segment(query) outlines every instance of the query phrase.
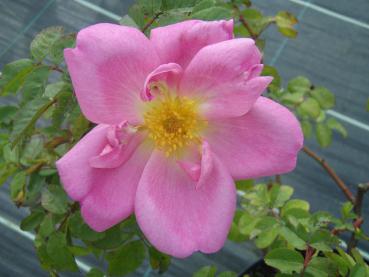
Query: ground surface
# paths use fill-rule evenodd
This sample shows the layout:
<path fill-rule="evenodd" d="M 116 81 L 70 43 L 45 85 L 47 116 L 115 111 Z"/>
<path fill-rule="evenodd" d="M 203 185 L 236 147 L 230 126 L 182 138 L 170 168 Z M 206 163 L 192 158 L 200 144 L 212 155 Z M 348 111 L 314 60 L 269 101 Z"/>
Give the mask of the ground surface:
<path fill-rule="evenodd" d="M 314 142 L 308 141 L 307 145 L 326 158 L 347 184 L 353 188 L 355 184 L 369 180 L 369 113 L 365 112 L 365 102 L 369 97 L 369 2 L 365 0 L 314 0 L 258 0 L 256 5 L 268 15 L 280 10 L 289 10 L 300 17 L 299 36 L 296 40 L 284 40 L 274 29 L 265 34 L 269 39 L 265 54 L 265 62 L 276 66 L 285 80 L 301 74 L 309 77 L 315 84 L 325 86 L 337 94 L 337 107 L 329 114 L 344 119 L 343 123 L 349 132 L 349 137 L 344 139 L 337 135 L 332 146 L 322 151 Z M 28 56 L 28 46 L 34 35 L 44 28 L 51 25 L 63 25 L 68 31 L 76 31 L 85 26 L 99 22 L 116 22 L 117 17 L 126 13 L 128 6 L 134 1 L 102 0 L 33 0 L 0 0 L 0 68 L 12 60 Z M 26 211 L 16 209 L 8 199 L 7 188 L 3 187 L 0 192 L 0 276 L 48 276 L 40 268 L 34 252 L 31 235 L 19 231 L 16 227 Z M 296 196 L 310 201 L 314 210 L 321 209 L 337 213 L 337 204 L 345 200 L 343 196 L 332 181 L 326 178 L 325 172 L 309 158 L 300 153 L 297 170 L 282 179 L 295 187 Z M 197 254 L 185 260 L 175 260 L 166 276 L 190 276 L 192 272 L 204 265 L 215 264 L 222 270 L 232 270 L 240 272 L 259 257 L 250 245 L 237 245 L 229 242 L 221 252 L 213 255 L 206 255 Z M 367 196 L 364 214 L 366 221 L 365 228 L 369 232 L 369 200 Z M 146 264 L 134 276 L 151 276 Z M 88 259 L 84 264 L 92 266 L 97 262 Z M 80 274 L 65 274 L 62 276 L 79 276 L 84 275 L 83 269 Z M 369 245 L 361 245 L 363 250 L 369 251 Z"/>

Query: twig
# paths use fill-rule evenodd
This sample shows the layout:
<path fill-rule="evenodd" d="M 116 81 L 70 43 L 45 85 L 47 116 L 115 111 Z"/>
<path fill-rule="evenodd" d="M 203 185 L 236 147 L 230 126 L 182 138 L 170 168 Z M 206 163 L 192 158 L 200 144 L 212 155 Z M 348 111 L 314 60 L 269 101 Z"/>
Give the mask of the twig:
<path fill-rule="evenodd" d="M 277 184 L 281 184 L 282 182 L 281 175 L 275 175 L 275 181 Z"/>
<path fill-rule="evenodd" d="M 305 256 L 302 271 L 301 269 L 300 276 L 303 277 L 305 274 L 306 268 L 307 268 L 316 250 L 309 245 L 308 246 L 305 252 Z"/>
<path fill-rule="evenodd" d="M 365 183 L 367 184 L 359 184 L 357 188 L 357 192 L 353 209 L 354 212 L 357 216 L 353 223 L 355 230 L 359 228 L 362 224 L 363 223 L 362 212 L 363 199 L 365 194 L 369 189 L 369 183 Z M 358 241 L 356 238 L 355 231 L 352 233 L 348 244 L 347 251 L 348 253 L 352 252 L 350 251 L 357 246 Z"/>
<path fill-rule="evenodd" d="M 241 12 L 239 8 L 236 4 L 233 4 L 233 7 L 236 12 L 237 12 L 239 19 L 239 20 L 241 23 L 246 29 L 252 38 L 255 40 L 258 38 L 258 34 L 255 33 L 250 26 L 246 20 L 241 13 Z"/>
<path fill-rule="evenodd" d="M 157 20 L 159 16 L 163 14 L 163 12 L 159 12 L 155 14 L 154 17 L 151 18 L 142 29 L 141 31 L 144 33 L 155 21 L 156 20 Z"/>
<path fill-rule="evenodd" d="M 45 161 L 41 161 L 37 163 L 28 168 L 25 172 L 26 172 L 26 174 L 30 175 L 35 172 L 36 172 L 42 168 L 42 166 L 46 164 L 46 162 Z"/>
<path fill-rule="evenodd" d="M 309 156 L 318 162 L 327 172 L 330 176 L 335 182 L 345 195 L 349 201 L 355 204 L 355 199 L 352 193 L 343 181 L 328 164 L 324 159 L 320 157 L 314 152 L 310 149 L 304 145 L 303 150 L 303 151 Z"/>

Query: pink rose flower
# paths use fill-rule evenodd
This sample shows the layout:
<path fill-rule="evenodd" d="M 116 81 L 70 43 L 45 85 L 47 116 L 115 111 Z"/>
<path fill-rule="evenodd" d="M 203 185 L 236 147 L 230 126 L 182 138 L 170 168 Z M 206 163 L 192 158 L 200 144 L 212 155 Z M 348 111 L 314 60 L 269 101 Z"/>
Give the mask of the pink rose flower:
<path fill-rule="evenodd" d="M 245 38 L 233 38 L 233 21 L 218 21 L 208 22 L 193 20 L 153 29 L 149 39 L 137 29 L 111 24 L 96 24 L 78 32 L 76 48 L 65 50 L 64 54 L 79 104 L 85 116 L 92 122 L 99 124 L 56 163 L 65 190 L 72 199 L 80 202 L 82 216 L 89 226 L 96 231 L 103 231 L 120 222 L 134 213 L 141 229 L 147 238 L 158 250 L 176 257 L 186 257 L 197 251 L 208 253 L 216 252 L 223 246 L 231 225 L 236 206 L 236 190 L 233 180 L 253 178 L 289 172 L 295 167 L 297 152 L 302 148 L 303 138 L 300 126 L 294 115 L 282 106 L 267 98 L 260 96 L 273 78 L 259 76 L 262 70 L 261 55 L 253 40 Z"/>

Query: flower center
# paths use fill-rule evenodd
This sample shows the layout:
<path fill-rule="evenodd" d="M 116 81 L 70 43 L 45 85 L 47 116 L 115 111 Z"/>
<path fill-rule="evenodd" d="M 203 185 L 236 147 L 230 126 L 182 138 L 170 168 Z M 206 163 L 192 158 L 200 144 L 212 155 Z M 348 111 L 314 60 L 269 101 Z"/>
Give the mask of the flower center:
<path fill-rule="evenodd" d="M 194 143 L 200 142 L 200 132 L 206 125 L 206 121 L 200 118 L 198 111 L 198 104 L 196 101 L 183 97 L 167 95 L 158 95 L 154 100 L 147 103 L 148 107 L 147 111 L 144 114 L 144 127 L 148 130 L 150 138 L 154 141 L 156 147 L 164 151 L 167 156 L 174 154 L 179 154 L 184 147 Z"/>

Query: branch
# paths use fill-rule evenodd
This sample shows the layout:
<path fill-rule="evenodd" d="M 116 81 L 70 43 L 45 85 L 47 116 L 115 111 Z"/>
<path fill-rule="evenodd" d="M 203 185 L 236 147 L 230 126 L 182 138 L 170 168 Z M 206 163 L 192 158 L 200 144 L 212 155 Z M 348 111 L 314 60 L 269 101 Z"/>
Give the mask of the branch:
<path fill-rule="evenodd" d="M 369 189 L 369 183 L 365 183 L 367 184 L 359 184 L 357 188 L 357 192 L 353 209 L 354 212 L 357 216 L 354 222 L 353 223 L 355 230 L 359 228 L 362 224 L 363 223 L 362 212 L 363 199 L 365 194 Z M 357 246 L 358 241 L 356 238 L 355 231 L 352 233 L 348 244 L 347 251 L 348 253 L 352 252 L 350 251 Z"/>
<path fill-rule="evenodd" d="M 308 147 L 304 146 L 303 151 L 309 156 L 318 162 L 327 172 L 330 176 L 335 182 L 345 195 L 348 200 L 354 204 L 355 204 L 355 199 L 352 193 L 343 181 L 328 164 L 324 159 L 320 157 L 314 152 L 310 149 Z"/>
<path fill-rule="evenodd" d="M 233 4 L 233 7 L 236 12 L 237 12 L 239 19 L 239 20 L 241 23 L 246 29 L 249 33 L 252 39 L 253 38 L 255 41 L 258 37 L 258 34 L 255 33 L 250 26 L 246 20 L 241 13 L 240 9 L 239 8 L 236 4 Z"/>
<path fill-rule="evenodd" d="M 144 34 L 146 31 L 155 21 L 156 20 L 160 17 L 159 16 L 163 14 L 163 12 L 159 12 L 155 14 L 153 18 L 150 19 L 142 29 L 143 30 L 141 30 Z"/>

